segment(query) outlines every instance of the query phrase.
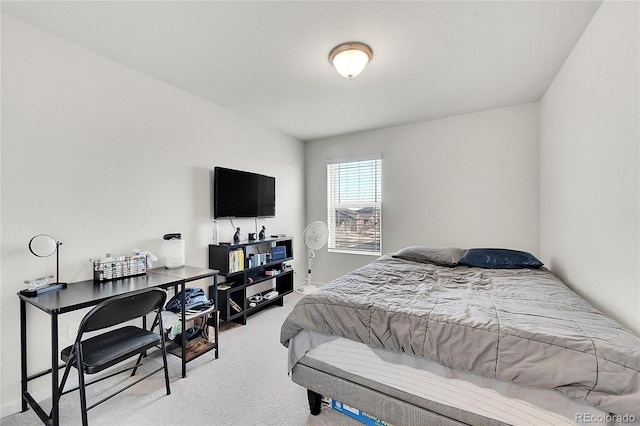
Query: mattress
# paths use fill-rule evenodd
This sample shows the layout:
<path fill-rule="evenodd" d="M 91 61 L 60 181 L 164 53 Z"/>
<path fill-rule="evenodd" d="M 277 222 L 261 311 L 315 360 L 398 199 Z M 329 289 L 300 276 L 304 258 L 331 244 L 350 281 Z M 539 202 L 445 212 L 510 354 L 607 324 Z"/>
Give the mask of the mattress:
<path fill-rule="evenodd" d="M 343 337 L 372 347 L 421 357 L 454 369 L 502 381 L 559 392 L 578 401 L 621 416 L 640 417 L 640 339 L 613 319 L 602 314 L 572 291 L 557 277 L 546 269 L 487 269 L 463 266 L 447 267 L 398 259 L 385 255 L 365 266 L 344 275 L 324 286 L 316 293 L 307 295 L 298 302 L 281 327 L 281 343 L 287 347 L 291 338 L 305 328 L 326 335 Z"/>
<path fill-rule="evenodd" d="M 556 425 L 563 426 L 583 423 L 596 424 L 613 424 L 611 417 L 596 408 L 582 404 L 555 391 L 530 387 L 479 376 L 471 373 L 461 372 L 443 366 L 436 362 L 404 353 L 396 353 L 383 349 L 371 348 L 361 343 L 342 338 L 327 339 L 314 332 L 304 330 L 293 346 L 308 357 L 353 375 L 374 381 L 422 399 L 494 419 L 507 424 L 520 425 Z"/>

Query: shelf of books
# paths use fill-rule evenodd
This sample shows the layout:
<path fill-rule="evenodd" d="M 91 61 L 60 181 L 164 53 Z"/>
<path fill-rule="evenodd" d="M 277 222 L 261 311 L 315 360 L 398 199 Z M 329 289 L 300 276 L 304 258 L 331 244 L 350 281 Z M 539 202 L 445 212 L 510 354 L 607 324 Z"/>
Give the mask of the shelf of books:
<path fill-rule="evenodd" d="M 248 241 L 235 244 L 229 244 L 209 245 L 209 267 L 227 272 L 220 274 L 227 280 L 218 285 L 220 319 L 226 321 L 233 321 L 245 325 L 247 317 L 267 307 L 276 304 L 283 307 L 283 297 L 293 291 L 293 270 L 285 262 L 293 259 L 292 237 L 266 240 Z M 266 288 L 271 279 L 271 288 Z M 249 300 L 248 295 L 252 295 L 253 300 Z"/>

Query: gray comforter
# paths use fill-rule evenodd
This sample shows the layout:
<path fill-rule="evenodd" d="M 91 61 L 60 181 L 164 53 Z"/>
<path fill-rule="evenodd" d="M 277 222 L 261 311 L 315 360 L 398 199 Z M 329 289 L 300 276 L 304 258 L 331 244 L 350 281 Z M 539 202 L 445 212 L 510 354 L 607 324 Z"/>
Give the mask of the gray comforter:
<path fill-rule="evenodd" d="M 608 412 L 640 418 L 640 339 L 611 318 L 602 314 L 568 288 L 554 275 L 546 269 L 494 270 L 460 266 L 452 268 L 397 259 L 387 255 L 366 266 L 347 274 L 300 300 L 281 327 L 281 343 L 287 347 L 290 339 L 304 328 L 324 334 L 345 337 L 374 347 L 403 352 L 435 360 L 448 367 L 527 385 L 553 389 Z"/>

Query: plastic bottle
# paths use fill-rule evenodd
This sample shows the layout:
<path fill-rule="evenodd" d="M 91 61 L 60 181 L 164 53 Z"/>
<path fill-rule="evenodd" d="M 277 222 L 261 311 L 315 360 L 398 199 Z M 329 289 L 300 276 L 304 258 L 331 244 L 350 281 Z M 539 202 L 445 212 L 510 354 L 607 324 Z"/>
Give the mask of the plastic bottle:
<path fill-rule="evenodd" d="M 113 278 L 113 273 L 114 265 L 112 256 L 110 251 L 107 251 L 105 256 L 103 260 L 104 270 L 105 279 L 109 279 Z"/>
<path fill-rule="evenodd" d="M 219 245 L 219 235 L 220 235 L 219 231 L 219 227 L 218 222 L 214 220 L 213 233 L 213 244 L 215 245 Z"/>

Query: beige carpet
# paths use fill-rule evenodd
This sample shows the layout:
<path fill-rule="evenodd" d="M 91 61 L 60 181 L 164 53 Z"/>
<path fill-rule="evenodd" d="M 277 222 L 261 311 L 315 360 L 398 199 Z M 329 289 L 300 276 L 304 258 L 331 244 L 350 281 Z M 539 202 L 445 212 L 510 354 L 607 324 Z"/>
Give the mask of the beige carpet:
<path fill-rule="evenodd" d="M 327 407 L 323 407 L 320 416 L 310 416 L 305 389 L 292 382 L 286 372 L 286 349 L 279 342 L 280 327 L 286 316 L 301 296 L 294 293 L 285 297 L 285 306 L 269 308 L 249 318 L 246 326 L 232 326 L 222 323 L 224 329 L 220 334 L 220 356 L 216 361 L 212 351 L 187 364 L 187 378 L 181 378 L 181 360 L 170 354 L 168 359 L 171 381 L 171 395 L 165 395 L 164 375 L 160 372 L 89 411 L 89 424 L 94 425 L 157 425 L 307 425 L 311 426 L 340 425 L 359 425 L 360 423 Z M 81 424 L 79 412 L 79 397 L 76 391 L 61 397 L 61 426 Z M 0 419 L 0 424 L 7 426 L 37 425 L 41 422 L 31 410 Z M 118 386 L 127 376 L 123 374 L 90 387 L 88 394 L 89 403 L 99 400 L 106 387 Z M 144 370 L 162 363 L 157 350 L 145 362 Z M 42 405 L 48 410 L 51 401 L 43 401 Z"/>

